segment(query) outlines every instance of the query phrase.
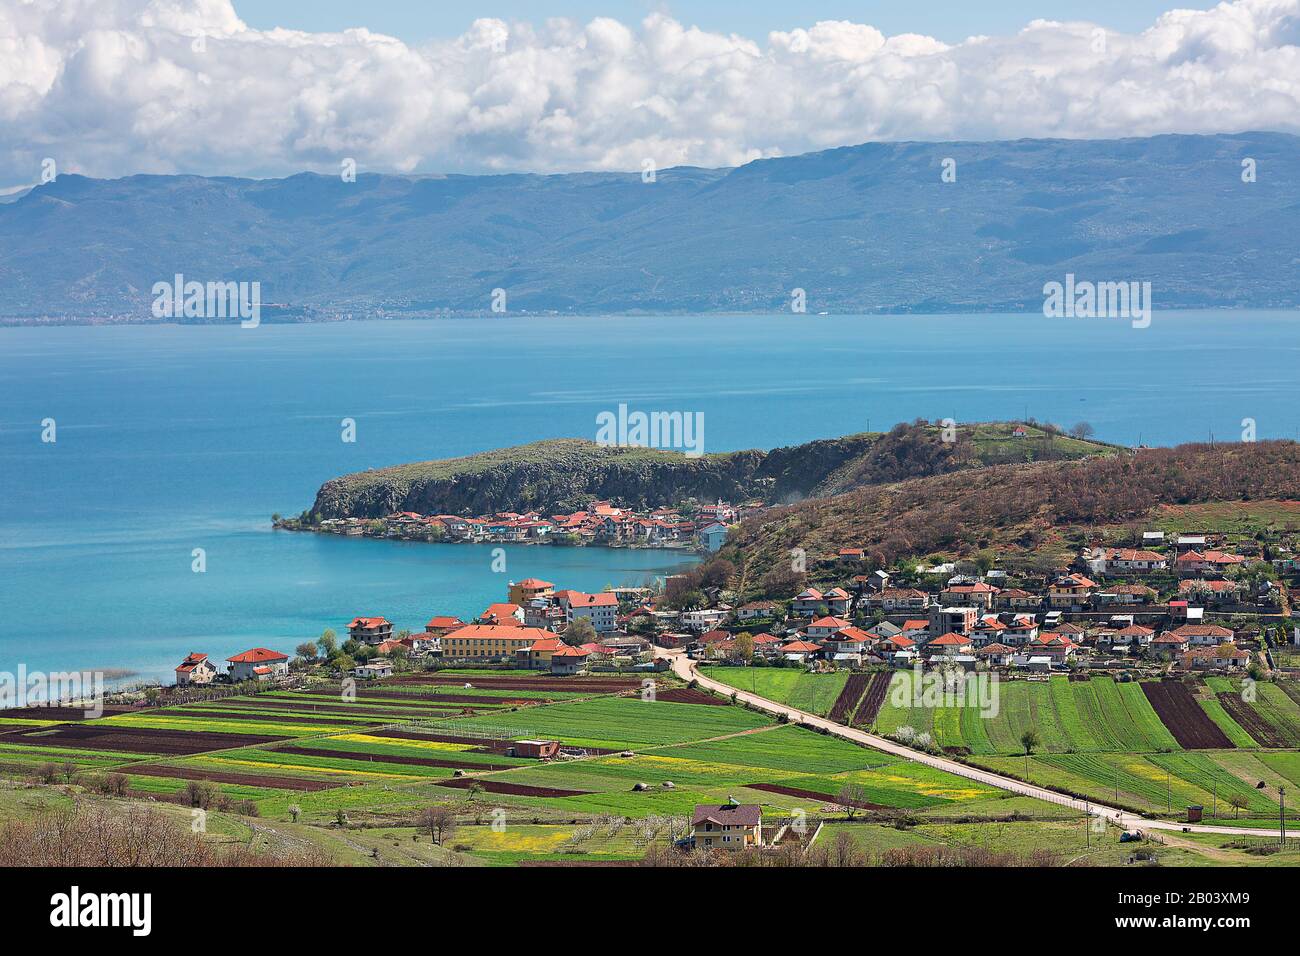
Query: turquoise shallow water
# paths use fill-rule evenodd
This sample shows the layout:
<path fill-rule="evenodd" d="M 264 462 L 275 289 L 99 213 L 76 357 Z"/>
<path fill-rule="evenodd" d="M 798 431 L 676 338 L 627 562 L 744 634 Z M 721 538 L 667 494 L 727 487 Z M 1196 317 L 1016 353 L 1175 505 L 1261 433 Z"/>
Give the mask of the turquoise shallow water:
<path fill-rule="evenodd" d="M 1134 330 L 1123 320 L 1048 320 L 1038 316 L 547 318 L 208 328 L 159 327 L 0 329 L 0 670 L 119 666 L 157 677 L 193 648 L 223 657 L 256 643 L 285 649 L 359 613 L 386 615 L 400 627 L 419 627 L 433 612 L 471 615 L 504 596 L 506 578 L 532 575 L 583 589 L 642 580 L 676 566 L 680 556 L 665 552 L 510 548 L 506 575 L 491 572 L 489 548 L 418 545 L 271 532 L 271 512 L 295 513 L 310 504 L 319 483 L 340 473 L 560 436 L 595 437 L 597 413 L 618 409 L 703 411 L 706 451 L 775 446 L 890 425 L 914 418 L 1088 420 L 1104 440 L 1154 444 L 1240 436 L 1242 418 L 1256 419 L 1259 437 L 1294 437 L 1300 425 L 1300 325 L 1291 313 L 1157 313 L 1150 329 Z M 191 573 L 191 550 L 206 549 L 208 572 Z M 39 441 L 44 418 L 57 421 L 58 442 Z M 357 421 L 357 442 L 339 440 L 344 417 Z"/>

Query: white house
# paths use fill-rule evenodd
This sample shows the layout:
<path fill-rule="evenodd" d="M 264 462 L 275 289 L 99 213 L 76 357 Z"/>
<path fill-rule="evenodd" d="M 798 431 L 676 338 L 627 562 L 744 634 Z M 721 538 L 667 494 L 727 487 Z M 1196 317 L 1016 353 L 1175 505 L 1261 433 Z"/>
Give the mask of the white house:
<path fill-rule="evenodd" d="M 393 667 L 391 663 L 382 657 L 376 657 L 368 662 L 358 665 L 353 672 L 357 678 L 373 679 L 391 676 L 393 672 Z"/>
<path fill-rule="evenodd" d="M 177 686 L 186 686 L 191 684 L 202 685 L 211 683 L 217 675 L 217 670 L 208 657 L 207 653 L 191 652 L 181 664 L 175 668 Z"/>
<path fill-rule="evenodd" d="M 259 647 L 246 651 L 227 659 L 229 675 L 233 681 L 269 680 L 288 675 L 288 655 L 268 649 Z"/>

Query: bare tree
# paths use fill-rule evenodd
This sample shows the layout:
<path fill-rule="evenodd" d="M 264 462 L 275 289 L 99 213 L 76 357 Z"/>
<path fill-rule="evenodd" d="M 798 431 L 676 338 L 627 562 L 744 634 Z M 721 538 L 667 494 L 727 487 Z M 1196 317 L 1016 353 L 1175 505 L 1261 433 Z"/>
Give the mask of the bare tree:
<path fill-rule="evenodd" d="M 454 830 L 456 825 L 454 812 L 450 808 L 442 806 L 432 806 L 421 811 L 417 820 L 417 825 L 422 829 L 428 830 L 432 841 L 440 846 Z"/>

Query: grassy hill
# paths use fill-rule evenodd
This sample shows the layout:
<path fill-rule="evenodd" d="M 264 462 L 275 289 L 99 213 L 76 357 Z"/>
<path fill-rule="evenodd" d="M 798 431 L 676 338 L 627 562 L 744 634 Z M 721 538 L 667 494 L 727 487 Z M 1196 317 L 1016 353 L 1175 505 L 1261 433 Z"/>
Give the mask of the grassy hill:
<path fill-rule="evenodd" d="M 1014 423 L 992 423 L 964 426 L 946 434 L 941 426 L 918 422 L 898 425 L 887 433 L 863 433 L 766 451 L 752 450 L 708 454 L 693 458 L 677 451 L 606 446 L 579 439 L 554 439 L 457 458 L 434 460 L 357 473 L 332 480 L 321 487 L 311 510 L 320 517 L 377 517 L 399 509 L 430 513 L 474 514 L 535 509 L 545 512 L 581 508 L 593 498 L 612 499 L 633 507 L 671 506 L 687 499 L 789 503 L 836 494 L 869 485 L 953 472 L 986 465 L 1116 454 L 1114 446 L 1071 438 L 1034 426 L 1024 426 L 1025 437 L 1013 438 Z"/>
<path fill-rule="evenodd" d="M 1064 551 L 1063 535 L 1071 530 L 1170 517 L 1169 509 L 1213 503 L 1273 501 L 1269 515 L 1287 511 L 1275 502 L 1294 499 L 1300 486 L 1300 445 L 1290 441 L 1218 445 L 1192 444 L 1120 455 L 1094 455 L 1078 461 L 1055 461 L 985 467 L 860 488 L 832 497 L 773 509 L 744 523 L 729 539 L 723 554 L 743 566 L 747 578 L 758 575 L 788 560 L 789 548 L 802 547 L 812 556 L 832 554 L 844 547 L 862 547 L 883 564 L 905 557 L 938 553 L 966 556 L 984 548 L 1033 550 L 1050 554 L 1054 547 Z"/>

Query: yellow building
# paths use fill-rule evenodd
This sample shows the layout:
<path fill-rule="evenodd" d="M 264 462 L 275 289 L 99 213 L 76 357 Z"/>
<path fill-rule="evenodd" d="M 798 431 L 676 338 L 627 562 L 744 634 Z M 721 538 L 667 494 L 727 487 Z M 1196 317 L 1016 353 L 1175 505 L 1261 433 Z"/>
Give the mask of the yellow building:
<path fill-rule="evenodd" d="M 443 658 L 463 658 L 486 659 L 514 656 L 520 649 L 528 647 L 541 640 L 555 637 L 552 633 L 543 629 L 520 626 L 483 625 L 475 624 L 456 629 L 443 636 L 441 644 Z"/>
<path fill-rule="evenodd" d="M 508 592 L 508 601 L 525 608 L 530 601 L 536 598 L 552 595 L 554 591 L 554 584 L 535 578 L 528 578 L 518 582 L 510 582 Z"/>

